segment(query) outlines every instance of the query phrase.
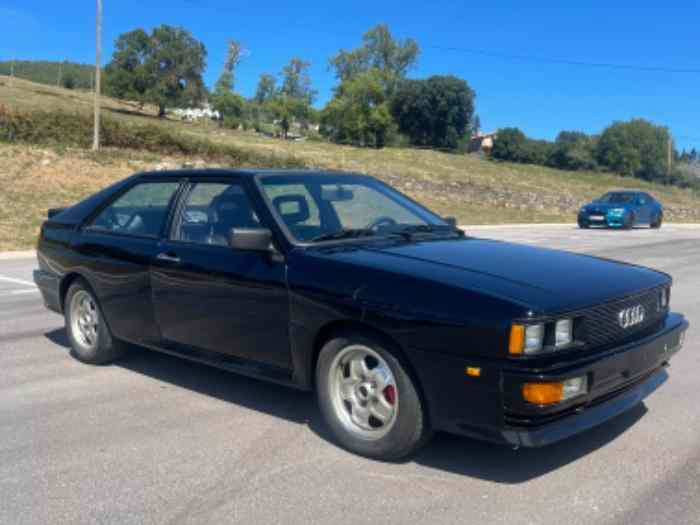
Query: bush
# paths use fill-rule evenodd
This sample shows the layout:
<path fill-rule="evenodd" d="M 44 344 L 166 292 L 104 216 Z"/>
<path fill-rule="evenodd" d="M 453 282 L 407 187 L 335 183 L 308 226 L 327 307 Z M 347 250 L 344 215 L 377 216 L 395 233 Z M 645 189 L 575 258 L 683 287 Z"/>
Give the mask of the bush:
<path fill-rule="evenodd" d="M 101 141 L 104 146 L 148 151 L 156 153 L 169 154 L 195 155 L 211 159 L 225 160 L 233 165 L 256 165 L 274 167 L 304 167 L 302 162 L 291 157 L 283 157 L 269 156 L 245 151 L 233 146 L 215 143 L 208 140 L 192 137 L 155 125 L 133 125 L 109 118 L 103 118 L 101 122 Z M 0 105 L 0 142 L 57 145 L 87 148 L 91 146 L 93 134 L 93 119 L 91 115 L 56 111 L 38 111 L 26 113 L 11 111 Z"/>
<path fill-rule="evenodd" d="M 667 128 L 655 125 L 643 119 L 636 119 L 626 122 L 616 122 L 604 130 L 597 145 L 596 154 L 599 164 L 615 172 L 652 181 L 657 180 L 663 182 L 667 174 L 667 148 L 670 137 Z"/>
<path fill-rule="evenodd" d="M 235 130 L 238 130 L 241 122 L 240 118 L 234 116 L 226 115 L 223 119 L 222 124 L 224 128 Z"/>

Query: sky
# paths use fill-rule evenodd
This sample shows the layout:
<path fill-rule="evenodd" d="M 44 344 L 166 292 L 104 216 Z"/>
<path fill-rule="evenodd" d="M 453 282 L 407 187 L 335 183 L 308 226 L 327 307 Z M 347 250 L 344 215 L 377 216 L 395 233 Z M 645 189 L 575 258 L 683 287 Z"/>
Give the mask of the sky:
<path fill-rule="evenodd" d="M 396 0 L 339 2 L 325 1 L 127 0 L 104 0 L 104 63 L 108 61 L 118 34 L 137 28 L 151 29 L 160 24 L 183 26 L 205 44 L 209 56 L 205 82 L 212 87 L 222 69 L 227 38 L 241 41 L 249 53 L 237 72 L 236 90 L 251 97 L 261 72 L 277 73 L 295 55 L 311 62 L 311 78 L 319 94 L 317 107 L 330 100 L 336 81 L 327 60 L 341 48 L 351 49 L 359 45 L 364 31 L 379 23 L 387 23 L 396 38 L 415 38 L 421 49 L 420 59 L 408 76 L 421 79 L 437 74 L 451 74 L 465 79 L 476 93 L 476 107 L 484 132 L 515 125 L 534 138 L 553 139 L 561 129 L 598 133 L 612 121 L 641 117 L 670 128 L 678 148 L 700 148 L 700 1 L 603 0 L 565 1 L 510 0 L 478 2 Z M 63 60 L 93 63 L 95 50 L 95 0 L 0 0 L 0 58 Z M 579 65 L 582 64 L 617 64 L 625 68 Z"/>

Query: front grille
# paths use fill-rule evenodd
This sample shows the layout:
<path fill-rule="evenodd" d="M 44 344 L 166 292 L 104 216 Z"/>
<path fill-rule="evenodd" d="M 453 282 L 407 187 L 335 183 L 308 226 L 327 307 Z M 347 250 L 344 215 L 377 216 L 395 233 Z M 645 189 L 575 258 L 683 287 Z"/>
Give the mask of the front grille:
<path fill-rule="evenodd" d="M 660 328 L 668 312 L 668 308 L 660 309 L 659 304 L 660 295 L 663 288 L 662 287 L 620 300 L 589 308 L 577 314 L 577 318 L 581 320 L 580 331 L 576 338 L 585 342 L 588 347 L 596 347 L 641 338 Z M 645 310 L 644 320 L 639 324 L 625 328 L 620 325 L 619 314 L 623 310 L 637 306 L 642 305 Z"/>

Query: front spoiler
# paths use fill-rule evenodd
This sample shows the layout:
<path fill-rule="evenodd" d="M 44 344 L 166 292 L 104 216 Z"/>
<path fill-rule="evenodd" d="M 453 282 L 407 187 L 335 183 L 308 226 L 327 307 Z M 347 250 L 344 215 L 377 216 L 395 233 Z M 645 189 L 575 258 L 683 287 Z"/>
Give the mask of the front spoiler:
<path fill-rule="evenodd" d="M 520 447 L 540 447 L 557 442 L 599 425 L 627 411 L 637 405 L 668 380 L 668 374 L 663 368 L 654 373 L 647 379 L 626 392 L 592 408 L 588 408 L 581 412 L 536 429 L 503 431 L 502 435 L 506 443 Z"/>

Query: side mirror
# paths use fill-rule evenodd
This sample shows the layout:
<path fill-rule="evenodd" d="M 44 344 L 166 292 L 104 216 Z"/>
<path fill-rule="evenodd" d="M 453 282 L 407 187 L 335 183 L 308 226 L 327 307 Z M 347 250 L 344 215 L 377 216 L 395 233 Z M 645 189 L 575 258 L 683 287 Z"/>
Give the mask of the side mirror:
<path fill-rule="evenodd" d="M 248 251 L 271 251 L 272 235 L 271 230 L 264 228 L 231 228 L 229 236 L 229 244 L 231 248 Z"/>
<path fill-rule="evenodd" d="M 454 217 L 444 217 L 443 219 L 449 226 L 453 228 L 457 228 L 457 219 Z"/>

